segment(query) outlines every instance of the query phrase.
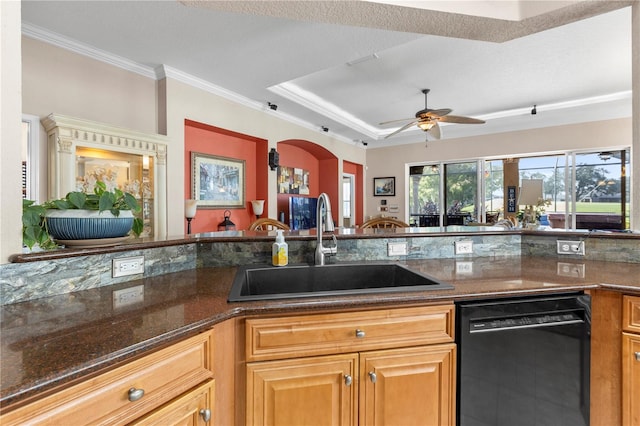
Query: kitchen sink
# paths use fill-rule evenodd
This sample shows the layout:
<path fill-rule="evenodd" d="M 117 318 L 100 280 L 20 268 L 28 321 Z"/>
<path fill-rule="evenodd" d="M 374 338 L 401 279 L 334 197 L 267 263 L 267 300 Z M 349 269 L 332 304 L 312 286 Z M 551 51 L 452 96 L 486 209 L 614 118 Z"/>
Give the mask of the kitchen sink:
<path fill-rule="evenodd" d="M 357 264 L 333 264 L 320 266 L 296 265 L 281 267 L 251 265 L 239 267 L 228 298 L 228 302 L 234 302 L 309 297 L 416 291 L 452 289 L 451 285 L 441 282 L 431 277 L 411 270 L 403 265 L 395 263 L 359 263 Z"/>

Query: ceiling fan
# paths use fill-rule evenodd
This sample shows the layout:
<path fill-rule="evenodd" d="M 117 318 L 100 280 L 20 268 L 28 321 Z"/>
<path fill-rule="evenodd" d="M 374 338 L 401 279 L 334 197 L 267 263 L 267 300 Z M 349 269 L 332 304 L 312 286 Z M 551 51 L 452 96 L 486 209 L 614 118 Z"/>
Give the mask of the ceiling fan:
<path fill-rule="evenodd" d="M 425 108 L 415 113 L 415 118 L 409 118 L 378 123 L 384 125 L 404 121 L 413 120 L 386 136 L 384 140 L 403 131 L 415 124 L 435 139 L 440 139 L 441 135 L 440 127 L 438 122 L 444 122 L 462 124 L 482 124 L 486 122 L 483 120 L 467 117 L 451 115 L 452 109 L 447 108 L 439 109 L 429 109 L 427 105 L 427 95 L 431 89 L 423 89 L 422 92 L 425 96 Z"/>

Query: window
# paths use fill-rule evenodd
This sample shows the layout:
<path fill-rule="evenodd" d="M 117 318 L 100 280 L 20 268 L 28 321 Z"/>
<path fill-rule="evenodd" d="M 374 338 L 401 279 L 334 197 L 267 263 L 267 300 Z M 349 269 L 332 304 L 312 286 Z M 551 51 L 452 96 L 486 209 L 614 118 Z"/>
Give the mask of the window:
<path fill-rule="evenodd" d="M 464 162 L 462 163 L 441 163 L 410 167 L 410 190 L 409 201 L 410 223 L 414 226 L 433 226 L 462 225 L 474 220 L 477 215 L 478 183 L 477 171 L 478 167 L 478 162 Z M 439 206 L 445 206 L 444 210 Z"/>
<path fill-rule="evenodd" d="M 445 204 L 447 208 L 445 219 L 445 225 L 463 225 L 470 221 L 477 216 L 478 185 L 477 170 L 477 162 L 459 163 L 445 164 Z"/>
<path fill-rule="evenodd" d="M 413 226 L 440 226 L 440 181 L 441 183 L 440 172 L 441 168 L 439 164 L 432 164 L 430 165 L 418 166 L 410 167 L 410 189 L 409 200 L 410 224 Z"/>
<path fill-rule="evenodd" d="M 629 149 L 606 151 L 572 152 L 563 154 L 512 159 L 490 159 L 480 162 L 438 163 L 410 166 L 409 171 L 409 215 L 412 226 L 460 225 L 483 218 L 486 223 L 488 218 L 504 217 L 505 185 L 519 187 L 523 179 L 542 179 L 544 211 L 541 217 L 541 224 L 563 229 L 629 229 L 630 204 Z M 505 172 L 505 164 L 510 166 Z M 517 211 L 506 215 L 516 215 Z"/>

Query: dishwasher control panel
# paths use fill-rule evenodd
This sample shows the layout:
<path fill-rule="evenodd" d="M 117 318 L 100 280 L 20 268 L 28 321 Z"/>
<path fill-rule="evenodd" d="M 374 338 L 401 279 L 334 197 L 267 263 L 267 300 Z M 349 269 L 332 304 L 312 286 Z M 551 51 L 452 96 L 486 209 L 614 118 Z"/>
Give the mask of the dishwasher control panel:
<path fill-rule="evenodd" d="M 478 332 L 511 329 L 536 327 L 548 325 L 556 325 L 583 322 L 582 318 L 574 312 L 560 313 L 538 315 L 533 315 L 517 317 L 483 320 L 472 320 L 469 325 L 471 333 Z"/>

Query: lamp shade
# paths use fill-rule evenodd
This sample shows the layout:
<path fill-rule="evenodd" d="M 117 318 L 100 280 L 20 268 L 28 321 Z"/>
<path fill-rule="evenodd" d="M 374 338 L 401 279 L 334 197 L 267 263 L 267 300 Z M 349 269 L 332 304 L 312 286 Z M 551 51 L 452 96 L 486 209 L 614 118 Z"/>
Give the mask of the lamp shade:
<path fill-rule="evenodd" d="M 186 200 L 185 201 L 185 217 L 188 218 L 194 218 L 196 214 L 197 208 L 197 200 L 193 199 L 188 199 Z"/>
<path fill-rule="evenodd" d="M 252 200 L 251 202 L 254 214 L 258 217 L 263 214 L 264 210 L 264 206 L 265 200 Z"/>
<path fill-rule="evenodd" d="M 543 197 L 543 179 L 522 179 L 518 205 L 527 205 L 536 206 Z"/>

